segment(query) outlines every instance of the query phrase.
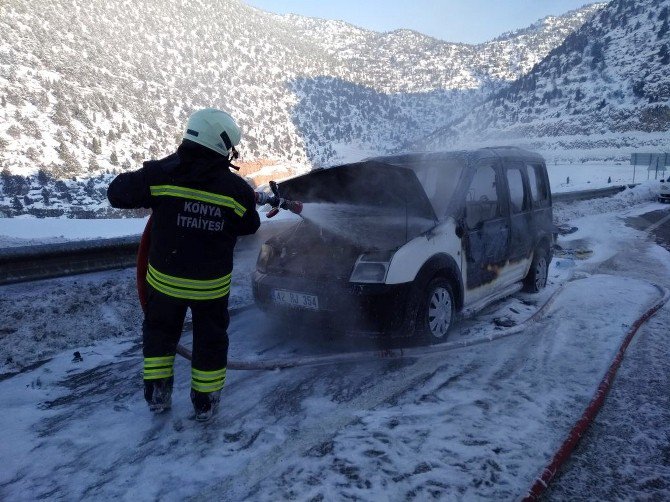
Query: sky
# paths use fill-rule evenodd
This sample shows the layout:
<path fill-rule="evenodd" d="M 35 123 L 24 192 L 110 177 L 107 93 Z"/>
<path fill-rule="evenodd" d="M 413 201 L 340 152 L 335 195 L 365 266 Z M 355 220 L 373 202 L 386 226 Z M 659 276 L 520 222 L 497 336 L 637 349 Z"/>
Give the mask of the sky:
<path fill-rule="evenodd" d="M 248 4 L 264 10 L 281 14 L 291 13 L 313 17 L 342 20 L 361 27 L 377 31 L 390 31 L 400 28 L 408 28 L 449 42 L 478 43 L 489 40 L 505 32 L 525 27 L 548 15 L 558 15 L 594 2 L 590 0 L 411 0 L 339 0 L 335 1 L 313 0 L 245 0 Z"/>

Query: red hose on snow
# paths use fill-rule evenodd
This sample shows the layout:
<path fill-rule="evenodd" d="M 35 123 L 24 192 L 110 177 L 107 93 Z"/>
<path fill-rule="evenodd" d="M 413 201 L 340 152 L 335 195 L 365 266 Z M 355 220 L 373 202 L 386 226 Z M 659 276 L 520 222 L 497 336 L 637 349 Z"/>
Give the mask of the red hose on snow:
<path fill-rule="evenodd" d="M 571 455 L 580 439 L 584 434 L 596 416 L 602 406 L 611 386 L 617 371 L 623 359 L 626 350 L 639 328 L 661 308 L 668 300 L 670 295 L 668 291 L 659 287 L 664 291 L 664 297 L 649 309 L 631 326 L 606 374 L 598 387 L 596 393 L 580 418 L 573 427 L 568 436 L 555 454 L 550 462 L 535 481 L 522 501 L 535 501 L 539 499 L 559 470 Z"/>

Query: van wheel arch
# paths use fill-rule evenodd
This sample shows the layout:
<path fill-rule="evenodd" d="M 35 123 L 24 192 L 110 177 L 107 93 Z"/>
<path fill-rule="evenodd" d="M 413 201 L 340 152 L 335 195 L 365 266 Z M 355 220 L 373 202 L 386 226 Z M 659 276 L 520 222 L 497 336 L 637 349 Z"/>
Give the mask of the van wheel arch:
<path fill-rule="evenodd" d="M 454 302 L 455 312 L 459 312 L 463 306 L 463 284 L 461 278 L 460 270 L 452 257 L 446 254 L 438 254 L 430 258 L 421 268 L 417 274 L 412 284 L 407 304 L 407 309 L 405 317 L 405 328 L 402 330 L 408 335 L 414 335 L 417 328 L 417 322 L 418 312 L 424 300 L 426 289 L 432 281 L 439 278 L 446 279 L 450 284 Z"/>
<path fill-rule="evenodd" d="M 422 266 L 415 279 L 414 283 L 423 290 L 432 280 L 438 277 L 442 277 L 446 279 L 451 283 L 453 291 L 456 310 L 460 311 L 463 305 L 463 285 L 460 270 L 453 257 L 446 254 L 439 254 L 432 257 Z"/>

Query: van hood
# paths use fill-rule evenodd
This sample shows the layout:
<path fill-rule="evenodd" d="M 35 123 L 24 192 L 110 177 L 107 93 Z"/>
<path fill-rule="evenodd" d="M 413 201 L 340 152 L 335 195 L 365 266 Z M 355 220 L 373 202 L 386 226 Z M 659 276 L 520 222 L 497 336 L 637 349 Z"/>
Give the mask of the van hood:
<path fill-rule="evenodd" d="M 435 212 L 415 172 L 410 169 L 372 160 L 323 169 L 318 169 L 301 176 L 279 183 L 279 188 L 283 197 L 307 203 L 322 203 L 343 204 L 366 207 L 373 207 L 378 210 L 386 210 L 388 214 L 402 216 L 411 219 L 436 220 Z"/>

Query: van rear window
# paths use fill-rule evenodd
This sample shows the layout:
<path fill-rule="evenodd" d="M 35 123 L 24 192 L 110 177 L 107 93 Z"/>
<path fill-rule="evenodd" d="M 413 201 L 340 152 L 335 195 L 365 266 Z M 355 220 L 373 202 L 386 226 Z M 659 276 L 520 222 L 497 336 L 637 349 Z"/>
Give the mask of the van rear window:
<path fill-rule="evenodd" d="M 546 200 L 548 197 L 548 192 L 543 173 L 543 169 L 541 165 L 533 164 L 527 164 L 527 169 L 530 188 L 533 201 L 537 202 Z"/>

